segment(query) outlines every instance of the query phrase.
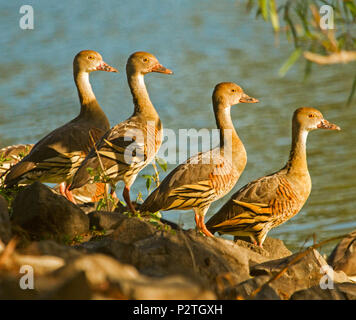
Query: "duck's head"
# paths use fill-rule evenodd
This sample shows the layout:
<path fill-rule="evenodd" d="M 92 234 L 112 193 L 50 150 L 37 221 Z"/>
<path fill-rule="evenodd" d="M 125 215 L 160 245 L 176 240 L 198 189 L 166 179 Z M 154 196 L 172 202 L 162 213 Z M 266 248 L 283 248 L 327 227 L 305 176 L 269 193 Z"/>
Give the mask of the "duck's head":
<path fill-rule="evenodd" d="M 245 93 L 244 92 L 242 88 L 236 84 L 231 82 L 223 82 L 216 85 L 213 94 L 213 101 L 219 102 L 223 102 L 223 104 L 227 106 L 231 106 L 235 105 L 239 103 L 255 103 L 259 102 L 259 100 L 255 98 L 249 96 Z"/>
<path fill-rule="evenodd" d="M 78 53 L 75 57 L 73 63 L 74 70 L 89 73 L 93 71 L 97 71 L 99 70 L 109 72 L 118 72 L 118 70 L 104 62 L 101 55 L 97 52 L 92 50 L 83 50 Z"/>
<path fill-rule="evenodd" d="M 169 69 L 160 64 L 157 58 L 152 54 L 145 52 L 134 52 L 129 58 L 127 62 L 126 68 L 128 73 L 134 74 L 137 73 L 144 75 L 151 72 L 155 72 L 167 74 L 173 74 L 173 72 Z"/>
<path fill-rule="evenodd" d="M 303 107 L 297 109 L 294 113 L 293 119 L 293 123 L 298 126 L 298 127 L 307 131 L 310 131 L 318 129 L 341 130 L 339 126 L 331 123 L 325 119 L 320 111 L 314 108 L 310 107 Z"/>

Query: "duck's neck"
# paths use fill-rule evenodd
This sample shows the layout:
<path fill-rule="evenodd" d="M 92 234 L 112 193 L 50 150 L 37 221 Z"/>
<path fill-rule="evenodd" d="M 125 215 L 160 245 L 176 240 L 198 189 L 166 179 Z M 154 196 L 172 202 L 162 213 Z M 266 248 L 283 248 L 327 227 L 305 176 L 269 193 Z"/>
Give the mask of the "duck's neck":
<path fill-rule="evenodd" d="M 129 71 L 127 75 L 128 82 L 131 92 L 133 98 L 134 108 L 134 115 L 143 116 L 148 119 L 158 119 L 158 114 L 153 105 L 150 99 L 144 80 L 144 75 L 138 72 L 131 73 Z"/>
<path fill-rule="evenodd" d="M 214 111 L 215 115 L 216 121 L 217 126 L 220 131 L 220 148 L 223 148 L 226 152 L 231 152 L 232 158 L 234 160 L 236 159 L 237 155 L 241 150 L 245 150 L 243 145 L 233 125 L 230 113 L 231 106 L 225 101 L 221 99 L 217 100 L 213 98 Z"/>
<path fill-rule="evenodd" d="M 78 71 L 74 71 L 74 80 L 76 85 L 81 106 L 81 110 L 78 119 L 87 119 L 93 121 L 94 125 L 102 129 L 107 130 L 110 128 L 109 122 L 105 114 L 98 103 L 95 96 L 89 81 L 89 73 L 85 72 Z"/>
<path fill-rule="evenodd" d="M 289 159 L 286 166 L 288 173 L 296 173 L 303 174 L 308 172 L 307 161 L 306 149 L 306 145 L 308 133 L 308 131 L 301 128 L 293 124 L 292 135 L 292 144 Z"/>

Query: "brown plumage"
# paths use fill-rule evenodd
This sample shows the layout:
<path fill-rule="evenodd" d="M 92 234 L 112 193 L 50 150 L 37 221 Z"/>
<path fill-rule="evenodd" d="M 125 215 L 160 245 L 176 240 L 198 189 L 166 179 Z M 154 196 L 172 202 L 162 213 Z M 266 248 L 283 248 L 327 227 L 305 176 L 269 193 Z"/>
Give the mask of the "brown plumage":
<path fill-rule="evenodd" d="M 139 172 L 152 161 L 162 142 L 162 125 L 159 116 L 150 100 L 144 81 L 144 75 L 151 72 L 156 72 L 168 74 L 172 74 L 172 71 L 162 66 L 158 61 L 156 57 L 149 53 L 143 52 L 136 52 L 129 57 L 126 67 L 128 83 L 132 93 L 134 106 L 135 107 L 133 115 L 128 119 L 111 128 L 96 145 L 97 150 L 93 149 L 86 158 L 76 173 L 74 177 L 72 185 L 70 189 L 74 189 L 80 187 L 93 180 L 93 176 L 87 171 L 90 167 L 94 173 L 100 173 L 102 170 L 100 161 L 97 154 L 98 151 L 102 163 L 105 175 L 110 178 L 110 182 L 113 190 L 117 182 L 121 179 L 125 184 L 123 195 L 126 202 L 131 211 L 135 211 L 130 199 L 129 190 Z"/>
<path fill-rule="evenodd" d="M 311 181 L 307 166 L 306 151 L 306 143 L 308 132 L 320 128 L 335 130 L 340 130 L 340 128 L 324 119 L 320 111 L 313 108 L 306 107 L 297 109 L 294 113 L 292 124 L 292 143 L 290 157 L 287 163 L 282 169 L 275 173 L 258 179 L 248 184 L 235 193 L 231 198 L 207 223 L 207 227 L 212 233 L 217 232 L 221 234 L 230 234 L 237 237 L 248 238 L 261 247 L 269 230 L 283 223 L 291 218 L 300 211 L 309 196 L 311 189 Z"/>
<path fill-rule="evenodd" d="M 0 173 L 4 179 L 7 171 L 17 163 L 24 157 L 28 155 L 32 148 L 34 144 L 18 144 L 5 147 L 0 150 Z M 73 190 L 72 193 L 74 199 L 76 203 L 80 203 L 97 202 L 105 196 L 106 187 L 105 183 L 97 183 L 93 184 L 88 184 L 80 188 Z M 61 193 L 60 188 L 64 186 L 59 184 L 53 187 L 55 191 Z"/>
<path fill-rule="evenodd" d="M 117 72 L 116 69 L 106 64 L 99 53 L 89 50 L 85 50 L 78 53 L 74 59 L 73 64 L 73 70 L 75 83 L 77 88 L 81 106 L 80 114 L 76 118 L 64 125 L 54 130 L 35 144 L 30 153 L 17 164 L 10 169 L 5 179 L 5 186 L 11 186 L 17 184 L 27 184 L 37 181 L 52 183 L 65 183 L 69 185 L 76 169 L 77 169 L 93 145 L 89 135 L 89 131 L 97 142 L 110 127 L 109 122 L 105 114 L 99 105 L 92 90 L 89 80 L 89 73 L 93 71 L 100 70 L 110 72 Z M 63 194 L 72 201 L 75 202 L 67 186 Z"/>
<path fill-rule="evenodd" d="M 4 179 L 6 175 L 7 171 L 29 153 L 34 145 L 32 144 L 21 144 L 19 145 L 13 145 L 5 147 L 0 150 L 0 173 Z M 78 204 L 93 202 L 97 202 L 105 196 L 105 191 L 106 185 L 103 183 L 96 183 L 94 184 L 88 184 L 80 188 L 73 190 L 72 194 L 75 201 Z M 58 192 L 61 192 L 60 188 L 64 186 L 61 185 L 56 185 L 53 189 Z"/>
<path fill-rule="evenodd" d="M 5 179 L 5 175 L 9 169 L 17 163 L 25 156 L 29 153 L 33 146 L 33 144 L 20 144 L 16 145 L 13 145 L 5 147 L 0 149 L 0 176 Z"/>
<path fill-rule="evenodd" d="M 239 86 L 233 83 L 225 82 L 217 85 L 214 90 L 212 99 L 217 126 L 220 130 L 220 146 L 214 149 L 197 154 L 175 168 L 162 182 L 159 187 L 150 194 L 143 204 L 142 210 L 145 211 L 155 212 L 161 210 L 174 210 L 172 209 L 184 210 L 193 209 L 195 213 L 195 218 L 197 226 L 202 232 L 208 236 L 213 236 L 206 228 L 204 222 L 204 217 L 211 203 L 222 197 L 233 188 L 245 167 L 247 159 L 245 149 L 234 128 L 230 114 L 230 107 L 241 102 L 253 103 L 259 100 L 247 96 Z"/>

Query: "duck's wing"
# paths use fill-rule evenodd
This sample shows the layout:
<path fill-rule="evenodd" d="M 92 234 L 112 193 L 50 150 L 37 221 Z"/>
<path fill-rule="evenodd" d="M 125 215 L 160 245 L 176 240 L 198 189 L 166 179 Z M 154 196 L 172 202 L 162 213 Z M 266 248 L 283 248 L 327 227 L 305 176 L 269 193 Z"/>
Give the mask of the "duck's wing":
<path fill-rule="evenodd" d="M 71 122 L 53 131 L 36 143 L 33 147 L 28 155 L 24 157 L 21 161 L 11 168 L 5 179 L 5 185 L 10 186 L 24 180 L 29 180 L 36 179 L 41 176 L 59 176 L 58 179 L 66 180 L 68 174 L 84 160 L 85 156 L 89 151 L 93 145 L 89 133 L 90 132 L 96 142 L 105 132 L 98 128 L 91 128 L 84 124 Z"/>
<path fill-rule="evenodd" d="M 233 233 L 239 231 L 249 231 L 266 223 L 277 223 L 300 210 L 300 198 L 293 188 L 293 184 L 289 180 L 283 173 L 279 172 L 266 176 L 251 182 L 236 192 L 224 206 L 207 222 L 207 226 L 210 230 L 225 233 Z"/>
<path fill-rule="evenodd" d="M 152 211 L 178 209 L 187 209 L 195 207 L 205 207 L 222 195 L 226 193 L 234 184 L 235 180 L 235 173 L 230 161 L 228 161 L 215 150 L 200 153 L 188 159 L 185 163 L 181 164 L 172 171 L 167 176 L 156 190 L 152 192 L 143 205 L 143 210 Z"/>
<path fill-rule="evenodd" d="M 73 179 L 72 185 L 72 189 L 80 187 L 91 180 L 93 174 L 102 174 L 111 179 L 115 183 L 125 176 L 125 179 L 133 179 L 137 174 L 153 157 L 159 147 L 155 138 L 158 133 L 156 128 L 148 128 L 136 119 L 131 118 L 113 127 L 108 131 L 91 151 L 81 165 Z"/>

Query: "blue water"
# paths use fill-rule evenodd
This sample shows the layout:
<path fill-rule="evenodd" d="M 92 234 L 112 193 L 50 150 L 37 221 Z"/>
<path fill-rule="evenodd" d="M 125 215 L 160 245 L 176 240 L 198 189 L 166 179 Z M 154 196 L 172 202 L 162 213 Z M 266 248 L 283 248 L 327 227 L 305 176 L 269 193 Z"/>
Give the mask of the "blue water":
<path fill-rule="evenodd" d="M 34 30 L 19 29 L 19 9 L 24 1 L 11 0 L 0 5 L 0 146 L 21 143 L 33 143 L 50 131 L 76 116 L 79 111 L 79 104 L 72 76 L 72 59 L 77 52 L 86 48 L 100 51 L 105 61 L 119 69 L 119 74 L 97 72 L 91 75 L 91 82 L 97 98 L 113 125 L 129 117 L 133 109 L 124 71 L 127 58 L 132 52 L 142 50 L 155 54 L 162 64 L 174 71 L 174 76 L 154 74 L 146 76 L 147 88 L 165 127 L 177 130 L 181 128 L 216 128 L 211 103 L 211 93 L 217 82 L 230 81 L 238 83 L 249 94 L 260 99 L 260 104 L 240 105 L 232 110 L 232 117 L 248 153 L 248 165 L 234 189 L 234 192 L 251 180 L 281 168 L 287 160 L 290 146 L 291 116 L 296 107 L 308 105 L 319 108 L 325 117 L 342 128 L 342 132 L 312 132 L 308 140 L 308 162 L 313 184 L 312 194 L 302 211 L 290 221 L 270 232 L 271 236 L 282 238 L 292 250 L 298 249 L 314 232 L 319 240 L 356 229 L 355 211 L 356 197 L 356 128 L 356 105 L 345 107 L 355 71 L 355 64 L 322 67 L 314 66 L 313 73 L 307 82 L 303 81 L 304 64 L 302 60 L 283 78 L 278 77 L 278 70 L 293 48 L 282 35 L 278 40 L 274 37 L 270 26 L 245 11 L 244 1 L 183 0 L 119 1 L 25 1 L 34 7 Z M 194 228 L 193 212 L 168 212 L 164 217 Z M 133 199 L 140 190 L 146 196 L 145 181 L 139 176 L 132 190 Z M 207 219 L 228 199 L 229 195 L 210 206 Z M 141 174 L 153 172 L 150 165 Z"/>

